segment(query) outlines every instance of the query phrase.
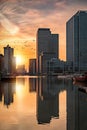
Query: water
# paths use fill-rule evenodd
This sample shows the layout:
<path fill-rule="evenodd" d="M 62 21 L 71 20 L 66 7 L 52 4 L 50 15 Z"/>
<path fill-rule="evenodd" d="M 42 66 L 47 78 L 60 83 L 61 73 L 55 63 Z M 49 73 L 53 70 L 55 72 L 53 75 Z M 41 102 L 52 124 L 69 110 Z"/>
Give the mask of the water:
<path fill-rule="evenodd" d="M 6 81 L 0 82 L 0 130 L 37 130 L 35 129 L 42 130 L 87 130 L 87 99 L 86 88 L 84 88 L 84 90 L 80 88 L 82 86 L 77 84 L 73 85 L 73 84 L 72 80 L 59 79 L 54 77 L 44 78 L 46 77 L 40 78 L 42 77 L 36 78 L 38 77 L 31 77 L 25 76 L 27 77 L 17 77 L 16 80 L 12 81 Z"/>

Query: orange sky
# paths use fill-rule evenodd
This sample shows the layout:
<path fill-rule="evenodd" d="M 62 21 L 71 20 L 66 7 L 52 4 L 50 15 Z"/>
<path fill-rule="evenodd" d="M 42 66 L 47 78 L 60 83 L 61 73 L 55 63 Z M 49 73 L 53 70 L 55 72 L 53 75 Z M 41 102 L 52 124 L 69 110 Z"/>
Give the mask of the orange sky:
<path fill-rule="evenodd" d="M 53 32 L 51 33 L 58 33 L 59 35 L 59 49 L 60 47 L 59 53 L 60 59 L 66 59 L 66 23 L 72 15 L 76 13 L 79 10 L 86 10 L 87 8 L 87 4 L 86 0 L 44 0 L 45 1 L 37 0 L 0 0 L 0 53 L 3 53 L 3 47 L 7 45 L 8 44 L 12 47 L 14 47 L 15 55 L 22 55 L 25 60 L 24 61 L 27 65 L 29 57 L 30 58 L 35 58 L 36 56 L 36 33 L 39 27 L 40 28 L 51 28 L 49 29 Z"/>

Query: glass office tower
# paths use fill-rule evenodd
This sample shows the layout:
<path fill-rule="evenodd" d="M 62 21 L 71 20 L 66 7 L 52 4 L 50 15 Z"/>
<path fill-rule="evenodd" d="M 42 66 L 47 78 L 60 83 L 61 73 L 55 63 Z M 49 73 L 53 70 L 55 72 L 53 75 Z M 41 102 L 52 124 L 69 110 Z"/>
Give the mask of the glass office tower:
<path fill-rule="evenodd" d="M 75 15 L 70 18 L 66 24 L 66 59 L 67 61 L 72 63 L 73 69 L 73 71 L 87 71 L 87 11 L 78 11 Z"/>

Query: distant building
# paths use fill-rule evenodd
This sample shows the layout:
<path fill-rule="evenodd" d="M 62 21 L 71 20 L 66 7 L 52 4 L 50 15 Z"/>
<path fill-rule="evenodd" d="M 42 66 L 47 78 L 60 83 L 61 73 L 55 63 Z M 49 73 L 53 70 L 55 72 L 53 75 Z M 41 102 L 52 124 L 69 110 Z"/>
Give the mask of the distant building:
<path fill-rule="evenodd" d="M 67 38 L 66 43 L 66 58 L 69 63 L 70 63 L 70 61 L 73 66 L 73 71 L 87 71 L 87 11 L 78 11 L 75 15 L 70 18 L 66 24 L 66 36 L 67 34 L 66 40 Z"/>
<path fill-rule="evenodd" d="M 42 52 L 40 56 L 39 57 L 39 73 L 42 74 L 47 74 L 48 70 L 48 61 L 52 58 L 57 57 L 55 55 L 57 54 L 53 53 Z"/>
<path fill-rule="evenodd" d="M 39 64 L 40 64 L 39 58 L 41 55 L 41 53 L 50 53 L 48 54 L 53 53 L 55 53 L 55 58 L 58 58 L 59 56 L 59 35 L 57 34 L 51 34 L 51 32 L 49 28 L 39 28 L 37 32 L 37 38 L 36 53 L 36 59 L 37 57 L 36 61 L 37 73 L 40 73 L 40 68 Z M 51 58 L 53 58 L 52 56 Z"/>
<path fill-rule="evenodd" d="M 1 53 L 0 55 L 0 73 L 2 73 L 4 68 L 4 57 Z"/>
<path fill-rule="evenodd" d="M 57 34 L 51 34 L 51 45 L 49 45 L 50 49 L 50 53 L 55 53 L 55 57 L 59 59 L 59 35 Z"/>
<path fill-rule="evenodd" d="M 64 73 L 68 71 L 68 66 L 67 62 L 61 60 L 56 58 L 52 58 L 52 59 L 48 61 L 48 65 L 47 69 L 48 67 L 47 73 L 49 74 L 53 74 Z"/>
<path fill-rule="evenodd" d="M 12 48 L 8 45 L 5 47 L 4 48 L 4 70 L 6 74 L 11 74 L 15 73 L 16 67 L 16 63 L 14 55 L 14 49 Z"/>
<path fill-rule="evenodd" d="M 13 73 L 16 73 L 16 57 L 13 57 L 12 66 L 13 66 L 12 71 L 13 69 Z"/>
<path fill-rule="evenodd" d="M 26 73 L 25 66 L 26 65 L 18 65 L 17 69 L 16 70 L 17 74 L 25 74 Z"/>
<path fill-rule="evenodd" d="M 29 59 L 29 74 L 36 74 L 36 59 Z"/>

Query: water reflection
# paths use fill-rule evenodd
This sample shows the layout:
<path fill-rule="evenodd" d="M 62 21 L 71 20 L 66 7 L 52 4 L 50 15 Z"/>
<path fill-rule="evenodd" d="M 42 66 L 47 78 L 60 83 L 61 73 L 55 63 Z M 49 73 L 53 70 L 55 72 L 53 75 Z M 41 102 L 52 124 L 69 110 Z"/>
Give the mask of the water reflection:
<path fill-rule="evenodd" d="M 0 100 L 8 109 L 9 107 L 8 111 L 2 107 L 5 110 L 0 109 L 1 115 L 0 120 L 0 124 L 3 124 L 3 129 L 9 130 L 13 129 L 15 129 L 11 127 L 11 129 L 4 128 L 4 124 L 2 119 L 8 117 L 8 115 L 10 116 L 9 120 L 14 124 L 14 120 L 15 121 L 19 124 L 15 125 L 19 130 L 19 126 L 20 124 L 20 128 L 24 128 L 21 130 L 32 128 L 31 130 L 39 129 L 44 129 L 44 125 L 47 130 L 58 130 L 56 129 L 65 130 L 86 130 L 87 128 L 87 92 L 82 90 L 86 88 L 86 85 L 73 84 L 72 80 L 59 79 L 54 77 L 38 77 L 40 78 L 34 77 L 20 77 L 13 81 L 0 82 Z M 7 120 L 3 119 L 8 127 L 9 128 L 9 122 L 7 125 Z M 12 103 L 13 104 L 12 107 L 10 107 Z M 17 116 L 15 116 L 15 112 Z M 48 126 L 47 124 L 49 124 L 49 128 Z M 13 118 L 13 123 L 12 121 Z M 1 130 L 1 125 L 0 128 Z"/>
<path fill-rule="evenodd" d="M 60 79 L 59 81 L 57 78 L 51 77 L 40 77 L 38 78 L 29 78 L 29 92 L 36 92 L 36 110 L 37 120 L 38 124 L 45 124 L 50 123 L 50 122 L 52 118 L 59 119 L 59 96 L 60 92 L 66 90 L 64 85 L 64 81 Z"/>
<path fill-rule="evenodd" d="M 72 81 L 67 90 L 67 130 L 86 130 L 87 128 L 87 94 L 84 90 L 83 92 L 83 87 L 85 87 L 83 84 L 82 89 L 79 88 L 82 87 L 77 84 L 76 83 L 73 87 Z"/>
<path fill-rule="evenodd" d="M 25 79 L 23 78 L 19 78 L 12 80 L 8 80 L 0 82 L 0 101 L 4 103 L 4 105 L 6 105 L 8 109 L 10 105 L 10 104 L 14 102 L 14 94 L 15 94 L 19 93 L 17 94 L 21 93 L 22 88 L 25 84 Z"/>
<path fill-rule="evenodd" d="M 14 99 L 15 87 L 15 85 L 16 81 L 14 80 L 15 81 L 11 81 L 1 82 L 0 85 L 0 101 L 3 101 L 5 103 L 3 104 L 7 106 L 7 109 L 12 102 L 13 104 Z M 2 99 L 2 97 L 3 97 L 3 98 Z"/>
<path fill-rule="evenodd" d="M 23 89 L 25 85 L 25 78 L 21 77 L 17 77 L 19 78 L 16 78 L 16 95 L 20 96 L 23 95 Z"/>
<path fill-rule="evenodd" d="M 36 78 L 29 78 L 29 92 L 36 92 Z"/>
<path fill-rule="evenodd" d="M 61 87 L 57 84 L 61 82 L 62 84 L 62 81 L 59 81 L 58 83 L 57 79 L 52 78 L 54 77 L 49 77 L 47 78 L 39 78 L 37 81 L 37 92 L 36 90 L 37 94 L 37 118 L 38 124 L 43 124 L 50 123 L 51 119 L 54 118 L 58 119 L 59 117 L 59 94 L 61 89 L 63 90 L 64 89 L 62 85 L 62 88 L 59 88 Z"/>

